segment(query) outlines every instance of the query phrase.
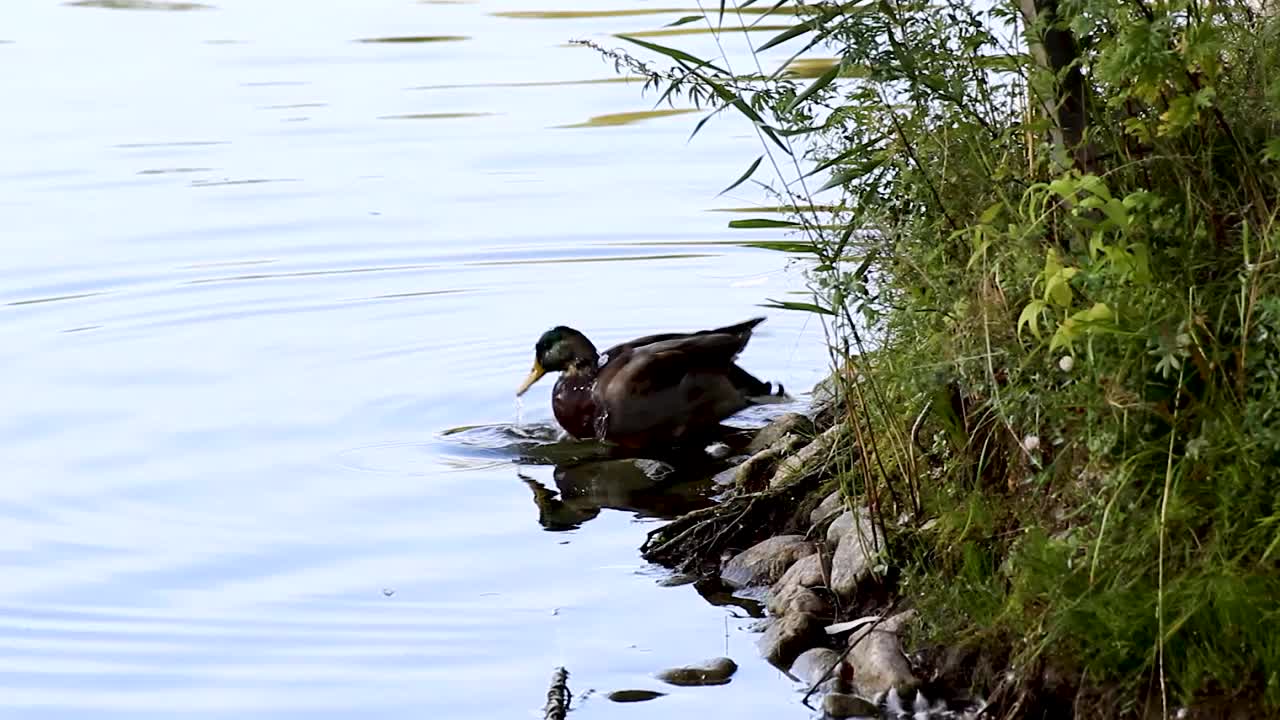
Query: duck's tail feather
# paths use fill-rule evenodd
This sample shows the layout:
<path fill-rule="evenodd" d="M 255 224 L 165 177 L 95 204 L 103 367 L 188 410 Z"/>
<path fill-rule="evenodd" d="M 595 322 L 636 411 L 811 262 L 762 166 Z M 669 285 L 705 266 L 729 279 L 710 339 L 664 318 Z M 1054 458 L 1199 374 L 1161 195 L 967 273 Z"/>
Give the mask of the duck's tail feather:
<path fill-rule="evenodd" d="M 761 404 L 785 402 L 791 399 L 786 393 L 781 383 L 778 383 L 776 393 L 774 389 L 774 383 L 762 381 L 735 363 L 729 367 L 729 380 L 744 393 L 753 404 Z"/>

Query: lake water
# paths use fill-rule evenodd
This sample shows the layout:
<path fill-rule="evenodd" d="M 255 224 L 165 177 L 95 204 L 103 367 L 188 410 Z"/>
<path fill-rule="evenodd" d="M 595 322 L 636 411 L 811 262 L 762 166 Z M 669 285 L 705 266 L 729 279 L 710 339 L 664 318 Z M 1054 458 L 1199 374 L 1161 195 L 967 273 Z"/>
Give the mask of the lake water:
<path fill-rule="evenodd" d="M 794 683 L 759 659 L 741 610 L 708 602 L 692 586 L 660 587 L 665 572 L 642 561 L 637 548 L 660 514 L 698 500 L 618 494 L 614 508 L 580 511 L 575 529 L 544 528 L 533 490 L 565 479 L 566 467 L 512 463 L 511 438 L 548 436 L 550 380 L 539 383 L 518 408 L 512 393 L 529 368 L 536 336 L 555 323 L 574 325 L 602 344 L 654 331 L 699 329 L 769 314 L 741 361 L 759 376 L 804 392 L 823 375 L 822 328 L 806 316 L 757 307 L 804 284 L 785 255 L 740 244 L 783 237 L 773 231 L 728 230 L 729 207 L 773 202 L 747 185 L 716 198 L 762 150 L 754 131 L 727 115 L 687 144 L 697 114 L 583 127 L 592 117 L 653 109 L 637 83 L 556 83 L 617 78 L 610 63 L 566 41 L 583 37 L 622 47 L 612 32 L 658 28 L 695 9 L 656 15 L 546 19 L 499 16 L 502 11 L 573 8 L 375 0 L 210 0 L 216 7 L 134 2 L 110 9 L 42 0 L 5 0 L 0 11 L 0 219 L 4 241 L 0 291 L 0 715 L 25 718 L 267 717 L 418 718 L 539 717 L 552 669 L 566 666 L 582 718 L 807 717 Z M 728 652 L 742 667 L 728 686 L 664 689 L 652 672 Z M 610 703 L 609 690 L 662 689 L 670 695 L 638 705 Z M 590 9 L 659 8 L 636 0 L 579 4 Z M 712 37 L 682 36 L 681 46 L 716 53 Z M 445 36 L 434 42 L 363 42 L 359 40 Z"/>

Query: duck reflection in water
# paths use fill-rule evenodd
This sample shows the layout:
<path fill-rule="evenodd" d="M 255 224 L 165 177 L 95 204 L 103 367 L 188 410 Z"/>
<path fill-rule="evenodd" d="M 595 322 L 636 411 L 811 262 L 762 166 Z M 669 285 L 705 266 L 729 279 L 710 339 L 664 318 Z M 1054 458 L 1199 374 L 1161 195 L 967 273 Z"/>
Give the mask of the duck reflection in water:
<path fill-rule="evenodd" d="M 633 513 L 639 517 L 671 519 L 688 512 L 711 505 L 716 487 L 710 478 L 724 465 L 705 461 L 676 466 L 660 460 L 644 458 L 609 458 L 556 462 L 552 472 L 553 489 L 523 470 L 518 475 L 532 491 L 541 526 L 552 531 L 575 529 L 600 514 L 603 508 Z"/>

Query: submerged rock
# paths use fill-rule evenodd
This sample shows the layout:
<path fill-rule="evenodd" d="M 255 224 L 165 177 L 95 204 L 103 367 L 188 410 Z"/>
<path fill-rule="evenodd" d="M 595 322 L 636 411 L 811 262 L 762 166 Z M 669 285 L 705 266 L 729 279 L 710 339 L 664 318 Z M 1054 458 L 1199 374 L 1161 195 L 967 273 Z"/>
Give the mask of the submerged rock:
<path fill-rule="evenodd" d="M 666 693 L 650 690 L 620 690 L 609 693 L 606 697 L 611 701 L 620 703 L 641 702 L 651 700 L 665 695 Z"/>
<path fill-rule="evenodd" d="M 734 589 L 762 585 L 770 585 L 779 579 L 791 565 L 802 558 L 815 552 L 814 544 L 809 542 L 802 535 L 781 535 L 764 540 L 730 559 L 721 570 L 721 580 Z"/>
<path fill-rule="evenodd" d="M 826 695 L 823 699 L 823 708 L 826 715 L 832 718 L 844 718 L 859 717 L 878 718 L 880 714 L 879 708 L 871 702 L 859 696 L 845 693 L 833 692 Z"/>
<path fill-rule="evenodd" d="M 851 526 L 840 538 L 831 564 L 831 589 L 840 597 L 846 600 L 853 598 L 859 585 L 870 573 L 883 547 L 882 541 L 878 533 L 874 533 L 869 514 L 860 513 L 860 517 L 850 519 Z"/>
<path fill-rule="evenodd" d="M 783 669 L 788 669 L 799 654 L 820 642 L 822 633 L 819 618 L 811 613 L 795 612 L 781 617 L 772 623 L 757 643 L 761 653 L 771 664 Z"/>
<path fill-rule="evenodd" d="M 657 678 L 669 684 L 679 686 L 701 686 L 726 684 L 737 670 L 737 666 L 732 659 L 724 657 L 718 657 L 699 664 L 668 669 L 657 674 Z"/>
<path fill-rule="evenodd" d="M 748 446 L 748 452 L 756 453 L 771 447 L 787 435 L 795 435 L 799 437 L 811 437 L 814 433 L 814 424 L 810 418 L 800 413 L 788 412 L 780 416 L 759 431 Z"/>
<path fill-rule="evenodd" d="M 863 697 L 873 697 L 891 690 L 915 688 L 920 683 L 912 672 L 900 645 L 898 631 L 910 616 L 904 613 L 890 618 L 869 631 L 865 629 L 854 631 L 849 640 L 850 649 L 846 657 L 846 662 L 850 667 L 853 690 Z"/>
<path fill-rule="evenodd" d="M 698 580 L 698 576 L 686 573 L 678 573 L 663 578 L 656 583 L 662 587 L 677 587 L 694 583 Z"/>
<path fill-rule="evenodd" d="M 630 461 L 633 465 L 648 477 L 655 483 L 661 482 L 667 478 L 676 469 L 671 465 L 661 461 L 643 458 L 638 458 Z"/>

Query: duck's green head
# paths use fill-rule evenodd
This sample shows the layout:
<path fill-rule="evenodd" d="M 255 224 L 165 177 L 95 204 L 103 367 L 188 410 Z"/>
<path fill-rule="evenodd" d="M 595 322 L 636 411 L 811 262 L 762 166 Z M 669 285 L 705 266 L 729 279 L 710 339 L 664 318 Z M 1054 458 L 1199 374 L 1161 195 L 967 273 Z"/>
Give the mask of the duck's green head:
<path fill-rule="evenodd" d="M 594 369 L 598 361 L 598 355 L 594 346 L 581 332 L 565 326 L 558 326 L 544 332 L 535 345 L 535 360 L 531 371 L 517 391 L 516 395 L 521 396 L 535 383 L 549 372 L 573 371 L 583 369 Z"/>

